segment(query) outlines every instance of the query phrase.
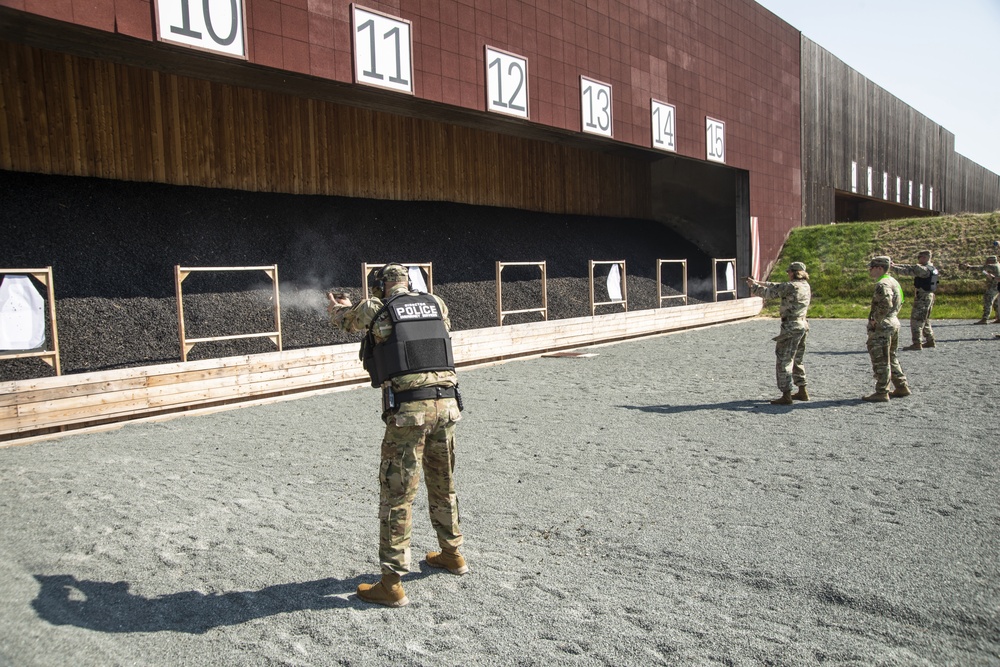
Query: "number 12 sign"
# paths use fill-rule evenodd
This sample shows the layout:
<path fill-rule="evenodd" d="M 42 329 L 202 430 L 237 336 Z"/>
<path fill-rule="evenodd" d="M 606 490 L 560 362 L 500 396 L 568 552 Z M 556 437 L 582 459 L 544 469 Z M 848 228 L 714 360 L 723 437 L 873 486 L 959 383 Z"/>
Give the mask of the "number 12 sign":
<path fill-rule="evenodd" d="M 352 5 L 354 66 L 356 82 L 413 94 L 412 57 L 412 34 L 411 25 L 408 21 Z"/>
<path fill-rule="evenodd" d="M 528 118 L 528 88 L 527 59 L 486 45 L 485 54 L 487 93 L 487 110 L 521 117 Z"/>

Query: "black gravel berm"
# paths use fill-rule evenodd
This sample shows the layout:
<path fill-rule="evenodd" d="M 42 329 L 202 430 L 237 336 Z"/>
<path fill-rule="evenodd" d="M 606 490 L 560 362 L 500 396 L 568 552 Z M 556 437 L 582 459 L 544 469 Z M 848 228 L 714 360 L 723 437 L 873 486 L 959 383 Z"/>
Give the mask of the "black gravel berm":
<path fill-rule="evenodd" d="M 285 350 L 347 342 L 355 338 L 332 329 L 326 321 L 324 291 L 345 290 L 356 300 L 361 294 L 362 262 L 433 262 L 434 291 L 448 303 L 454 330 L 496 326 L 495 262 L 547 262 L 549 320 L 589 316 L 588 261 L 626 260 L 629 310 L 656 308 L 656 259 L 688 259 L 690 279 L 709 275 L 709 257 L 661 224 L 652 221 L 552 214 L 442 202 L 410 202 L 249 192 L 0 171 L 0 226 L 3 242 L 0 264 L 3 268 L 53 267 L 62 369 L 65 374 L 180 361 L 173 266 L 218 267 L 278 265 L 283 343 Z M 207 337 L 273 330 L 272 286 L 264 272 L 196 273 L 183 282 L 186 336 Z M 541 306 L 540 271 L 534 267 L 505 267 L 503 274 L 504 311 Z M 188 355 L 189 360 L 274 351 L 268 339 L 244 339 L 197 344 Z M 53 371 L 39 359 L 0 360 L 0 381 L 53 375 Z M 603 285 L 609 266 L 597 267 L 597 301 L 609 300 Z M 539 313 L 507 315 L 505 324 L 540 320 Z M 615 312 L 620 306 L 599 306 L 598 313 Z M 664 293 L 676 293 L 672 284 L 665 279 Z M 692 302 L 709 297 L 692 290 Z"/>

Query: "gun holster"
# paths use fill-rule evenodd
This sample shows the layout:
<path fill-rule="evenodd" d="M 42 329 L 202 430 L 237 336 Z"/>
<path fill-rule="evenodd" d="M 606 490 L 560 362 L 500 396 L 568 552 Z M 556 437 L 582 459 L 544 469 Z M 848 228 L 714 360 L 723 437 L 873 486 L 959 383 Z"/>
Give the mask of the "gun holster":
<path fill-rule="evenodd" d="M 398 406 L 394 393 L 390 385 L 382 386 L 382 409 L 383 413 L 393 410 Z"/>

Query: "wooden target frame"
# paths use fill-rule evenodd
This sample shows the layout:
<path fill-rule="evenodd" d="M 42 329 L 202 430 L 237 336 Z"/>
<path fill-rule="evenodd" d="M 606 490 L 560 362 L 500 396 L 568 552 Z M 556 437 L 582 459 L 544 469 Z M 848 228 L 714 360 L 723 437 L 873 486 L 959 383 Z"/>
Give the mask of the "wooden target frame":
<path fill-rule="evenodd" d="M 734 300 L 738 298 L 737 291 L 737 264 L 735 258 L 731 258 L 721 259 L 713 258 L 712 263 L 712 274 L 713 296 L 713 301 L 717 303 L 719 294 L 731 294 Z M 718 264 L 726 264 L 731 263 L 733 267 L 734 281 L 733 289 L 729 290 L 718 290 Z"/>
<path fill-rule="evenodd" d="M 497 326 L 503 326 L 503 319 L 506 315 L 523 313 L 542 312 L 543 320 L 548 321 L 547 294 L 547 270 L 545 261 L 537 262 L 506 262 L 496 261 L 496 294 Z M 503 269 L 508 266 L 535 266 L 540 268 L 542 285 L 542 306 L 538 308 L 533 308 L 505 311 L 502 308 L 502 281 L 501 276 Z"/>
<path fill-rule="evenodd" d="M 589 260 L 589 291 L 591 316 L 595 315 L 597 306 L 621 304 L 626 313 L 628 310 L 626 260 L 621 260 L 599 261 Z M 621 265 L 621 273 L 620 280 L 623 300 L 615 301 L 599 302 L 595 301 L 594 273 L 594 268 L 599 265 Z"/>
<path fill-rule="evenodd" d="M 688 305 L 688 284 L 687 259 L 673 260 L 659 259 L 657 262 L 656 274 L 657 280 L 657 302 L 659 307 L 663 307 L 663 301 L 671 299 L 682 299 L 684 305 Z M 662 289 L 663 285 L 662 280 L 662 270 L 663 264 L 680 264 L 682 271 L 682 294 L 678 295 L 662 295 Z"/>
<path fill-rule="evenodd" d="M 278 351 L 282 351 L 282 339 L 281 330 L 279 289 L 277 264 L 268 266 L 230 267 L 183 267 L 175 264 L 175 283 L 181 356 L 181 361 L 186 362 L 188 353 L 197 343 L 227 340 L 258 338 L 269 338 L 276 346 Z M 273 287 L 274 331 L 256 333 L 197 338 L 190 338 L 186 336 L 182 295 L 182 282 L 193 272 L 233 272 L 235 271 L 262 271 L 272 279 Z"/>
<path fill-rule="evenodd" d="M 362 282 L 364 299 L 370 298 L 368 282 L 368 277 L 371 271 L 382 268 L 390 263 L 366 263 L 362 263 Z M 433 270 L 432 263 L 398 263 L 408 269 L 412 267 L 417 267 L 423 269 L 427 277 L 427 293 L 433 294 Z"/>
<path fill-rule="evenodd" d="M 0 276 L 7 275 L 28 275 L 42 283 L 47 288 L 47 305 L 50 323 L 49 325 L 52 348 L 38 351 L 24 352 L 0 352 L 0 359 L 39 358 L 53 368 L 57 376 L 61 375 L 61 369 L 58 339 L 52 267 L 49 266 L 43 269 L 0 269 Z"/>

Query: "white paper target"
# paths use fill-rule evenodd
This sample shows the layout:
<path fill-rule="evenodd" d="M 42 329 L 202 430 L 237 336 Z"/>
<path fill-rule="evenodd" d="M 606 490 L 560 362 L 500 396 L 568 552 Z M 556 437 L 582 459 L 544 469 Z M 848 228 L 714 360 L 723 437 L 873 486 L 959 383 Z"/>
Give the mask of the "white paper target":
<path fill-rule="evenodd" d="M 423 292 L 428 292 L 427 287 L 421 268 L 414 266 L 408 268 L 408 275 L 411 285 L 412 290 Z"/>
<path fill-rule="evenodd" d="M 42 347 L 45 342 L 44 300 L 35 288 L 27 276 L 17 275 L 7 275 L 0 286 L 0 350 L 30 350 Z"/>
<path fill-rule="evenodd" d="M 735 274 L 734 263 L 728 262 L 726 266 L 725 277 L 726 291 L 731 291 L 735 289 Z"/>
<path fill-rule="evenodd" d="M 621 273 L 618 264 L 613 264 L 609 273 L 607 280 L 607 287 L 609 296 L 612 301 L 622 301 L 623 297 L 621 287 Z"/>

